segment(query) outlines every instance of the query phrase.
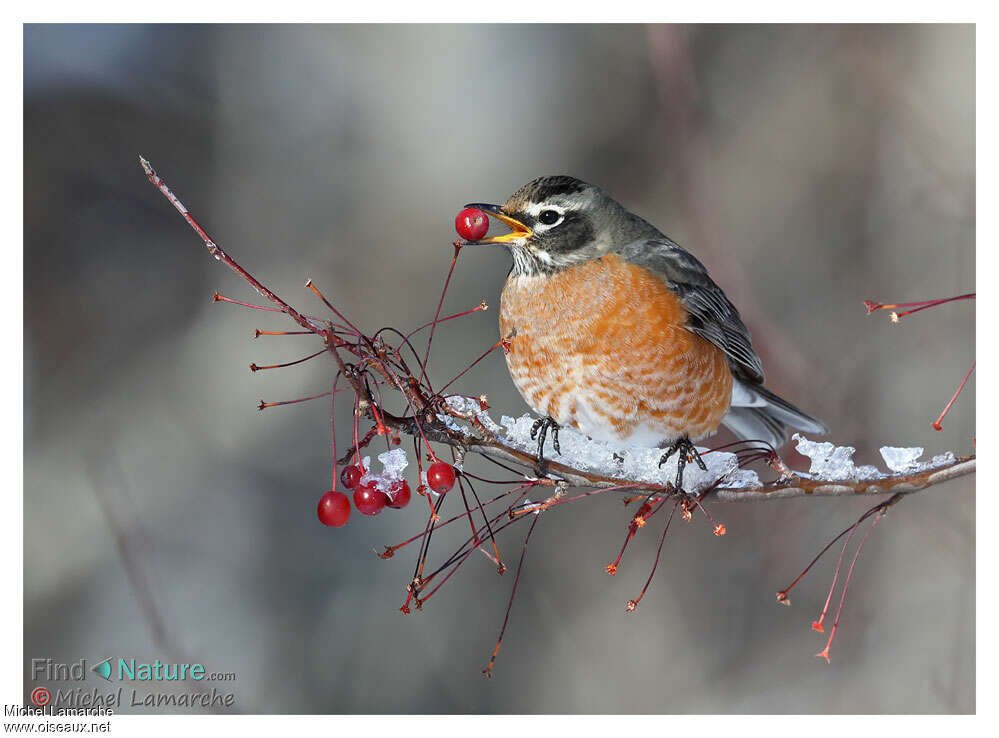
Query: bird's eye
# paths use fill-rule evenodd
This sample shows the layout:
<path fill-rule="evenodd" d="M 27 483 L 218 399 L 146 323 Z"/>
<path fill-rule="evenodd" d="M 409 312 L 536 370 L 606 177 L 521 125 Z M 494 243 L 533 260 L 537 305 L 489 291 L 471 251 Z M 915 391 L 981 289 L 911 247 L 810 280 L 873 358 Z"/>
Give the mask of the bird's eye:
<path fill-rule="evenodd" d="M 538 217 L 539 222 L 546 225 L 552 225 L 558 222 L 562 217 L 560 213 L 554 210 L 549 209 L 541 212 Z"/>

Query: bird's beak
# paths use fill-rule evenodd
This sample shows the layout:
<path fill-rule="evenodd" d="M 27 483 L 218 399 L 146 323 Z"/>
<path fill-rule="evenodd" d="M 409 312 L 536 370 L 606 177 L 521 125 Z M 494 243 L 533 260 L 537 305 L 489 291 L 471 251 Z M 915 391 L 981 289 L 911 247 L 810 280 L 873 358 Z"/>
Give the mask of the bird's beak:
<path fill-rule="evenodd" d="M 470 244 L 504 244 L 519 240 L 528 238 L 533 235 L 532 230 L 522 223 L 504 213 L 498 205 L 481 203 L 471 203 L 464 206 L 468 208 L 477 208 L 511 228 L 510 233 L 482 238 L 476 241 L 469 241 Z"/>

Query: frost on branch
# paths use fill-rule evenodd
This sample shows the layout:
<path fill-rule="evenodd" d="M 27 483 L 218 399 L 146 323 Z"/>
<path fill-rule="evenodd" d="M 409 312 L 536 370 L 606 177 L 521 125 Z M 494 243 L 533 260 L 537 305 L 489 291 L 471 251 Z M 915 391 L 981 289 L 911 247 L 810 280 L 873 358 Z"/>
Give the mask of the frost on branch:
<path fill-rule="evenodd" d="M 950 451 L 934 456 L 929 462 L 918 462 L 923 453 L 923 447 L 901 448 L 885 446 L 880 449 L 881 454 L 887 466 L 896 473 L 928 470 L 948 465 L 955 461 L 955 455 Z"/>
<path fill-rule="evenodd" d="M 881 474 L 876 467 L 868 466 L 856 467 L 852 460 L 856 448 L 848 446 L 836 446 L 830 442 L 814 442 L 797 433 L 792 436 L 792 440 L 797 441 L 797 452 L 811 459 L 811 466 L 808 474 L 816 478 L 826 480 L 861 480 L 878 478 Z"/>
<path fill-rule="evenodd" d="M 678 458 L 675 454 L 660 469 L 659 462 L 664 453 L 662 448 L 626 447 L 609 442 L 594 440 L 569 427 L 560 430 L 560 452 L 550 449 L 549 460 L 573 469 L 608 478 L 625 479 L 634 482 L 665 487 L 669 481 L 676 478 Z M 755 471 L 740 468 L 737 454 L 698 448 L 707 467 L 706 472 L 695 465 L 687 465 L 683 482 L 688 493 L 699 493 L 719 484 L 731 489 L 760 487 L 761 480 Z M 536 453 L 537 441 L 531 439 L 531 431 L 536 419 L 527 413 L 517 418 L 502 415 L 500 424 L 496 424 L 478 402 L 461 396 L 447 397 L 447 405 L 458 413 L 472 416 L 506 445 L 527 454 Z M 451 419 L 439 414 L 442 420 L 450 421 L 455 429 L 461 427 Z"/>
<path fill-rule="evenodd" d="M 950 452 L 936 456 L 926 462 L 917 462 L 923 450 L 886 447 L 882 450 L 889 472 L 869 465 L 857 466 L 852 459 L 856 449 L 827 442 L 814 442 L 796 433 L 797 451 L 812 460 L 809 472 L 793 472 L 770 449 L 734 448 L 735 454 L 721 449 L 698 448 L 708 468 L 706 472 L 688 463 L 685 473 L 685 485 L 692 494 L 710 492 L 711 498 L 720 501 L 775 499 L 806 495 L 848 495 L 914 491 L 974 470 L 974 457 L 958 458 Z M 614 444 L 591 439 L 570 428 L 560 431 L 561 453 L 549 450 L 554 474 L 576 485 L 617 486 L 626 484 L 634 490 L 663 490 L 675 475 L 677 459 L 672 457 L 660 470 L 657 464 L 663 453 L 659 448 L 621 448 Z M 440 413 L 436 416 L 448 429 L 464 437 L 467 450 L 504 455 L 521 463 L 533 460 L 537 442 L 529 438 L 534 419 L 526 414 L 516 418 L 501 415 L 501 423 L 496 423 L 477 399 L 463 396 L 446 397 L 448 413 Z M 777 481 L 763 482 L 755 470 L 743 468 L 752 460 L 767 461 L 779 474 Z"/>
<path fill-rule="evenodd" d="M 885 446 L 879 450 L 891 473 L 885 473 L 870 464 L 858 467 L 851 461 L 856 449 L 850 446 L 837 446 L 830 442 L 817 442 L 811 441 L 800 434 L 795 434 L 791 437 L 797 443 L 796 448 L 798 452 L 812 460 L 808 475 L 816 479 L 827 481 L 856 481 L 889 479 L 894 474 L 906 472 L 910 473 L 927 471 L 953 464 L 956 460 L 953 453 L 949 452 L 936 456 L 926 462 L 917 462 L 925 450 L 919 446 L 910 448 Z"/>
<path fill-rule="evenodd" d="M 665 486 L 669 481 L 676 478 L 679 455 L 675 454 L 660 468 L 658 463 L 664 453 L 662 448 L 622 447 L 617 444 L 591 439 L 571 428 L 565 428 L 560 433 L 561 454 L 551 450 L 551 459 L 570 467 L 605 476 L 627 479 L 631 481 Z M 750 470 L 741 470 L 736 454 L 699 448 L 708 470 L 701 470 L 695 465 L 687 465 L 684 477 L 684 487 L 688 493 L 699 493 L 720 482 L 728 487 L 758 487 L 760 480 L 756 473 Z M 503 440 L 512 446 L 526 452 L 532 452 L 538 444 L 529 437 L 535 419 L 527 413 L 517 418 L 503 416 L 501 422 L 505 430 Z"/>

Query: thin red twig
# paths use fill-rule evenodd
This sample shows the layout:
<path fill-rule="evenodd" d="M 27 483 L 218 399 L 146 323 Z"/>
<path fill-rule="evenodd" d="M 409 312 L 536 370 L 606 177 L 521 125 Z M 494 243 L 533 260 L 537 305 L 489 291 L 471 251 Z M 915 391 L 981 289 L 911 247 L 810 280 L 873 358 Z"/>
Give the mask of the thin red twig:
<path fill-rule="evenodd" d="M 148 178 L 172 204 L 201 238 L 211 255 L 225 264 L 250 284 L 261 295 L 275 304 L 301 326 L 314 333 L 321 333 L 322 327 L 312 323 L 259 282 L 236 262 L 220 247 L 213 240 L 195 219 L 159 176 L 144 157 L 139 156 L 140 163 Z"/>
<path fill-rule="evenodd" d="M 835 637 L 851 578 L 857 561 L 867 539 L 874 528 L 883 516 L 883 511 L 875 516 L 862 539 L 855 553 L 847 574 L 836 615 L 830 635 L 824 650 L 815 656 L 824 658 L 829 664 L 829 650 Z"/>
<path fill-rule="evenodd" d="M 487 666 L 482 672 L 488 677 L 491 677 L 491 672 L 501 645 L 509 619 L 510 614 L 524 563 L 530 538 L 541 515 L 536 515 L 533 520 L 523 543 L 521 555 L 517 568 L 511 593 L 507 606 L 504 618 L 496 645 Z"/>
<path fill-rule="evenodd" d="M 954 403 L 962 391 L 975 368 L 976 364 L 976 359 L 972 364 L 961 383 L 950 400 L 937 419 L 931 424 L 934 429 L 938 431 L 942 431 L 942 422 L 944 418 L 949 412 Z"/>
<path fill-rule="evenodd" d="M 976 299 L 976 293 L 968 293 L 960 295 L 946 298 L 932 300 L 901 303 L 884 303 L 867 300 L 863 301 L 868 315 L 877 310 L 881 310 L 885 309 L 893 311 L 898 308 L 903 308 L 910 307 L 915 309 L 908 310 L 901 313 L 891 312 L 891 318 L 892 322 L 897 322 L 901 317 L 940 305 L 955 301 Z"/>
<path fill-rule="evenodd" d="M 462 245 L 460 241 L 455 241 L 453 245 L 454 247 L 454 252 L 446 279 L 441 294 L 435 314 L 422 363 L 422 371 L 419 382 L 425 381 L 430 351 L 436 327 L 445 297 Z"/>

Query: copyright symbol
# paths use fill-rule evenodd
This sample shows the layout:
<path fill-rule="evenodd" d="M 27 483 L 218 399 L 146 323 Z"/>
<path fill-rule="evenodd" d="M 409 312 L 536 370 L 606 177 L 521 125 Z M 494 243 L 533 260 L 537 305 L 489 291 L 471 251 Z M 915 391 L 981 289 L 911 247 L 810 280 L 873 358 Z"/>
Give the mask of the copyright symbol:
<path fill-rule="evenodd" d="M 40 687 L 35 688 L 31 693 L 31 700 L 36 706 L 43 707 L 49 703 L 51 698 L 50 691 L 45 687 Z"/>

